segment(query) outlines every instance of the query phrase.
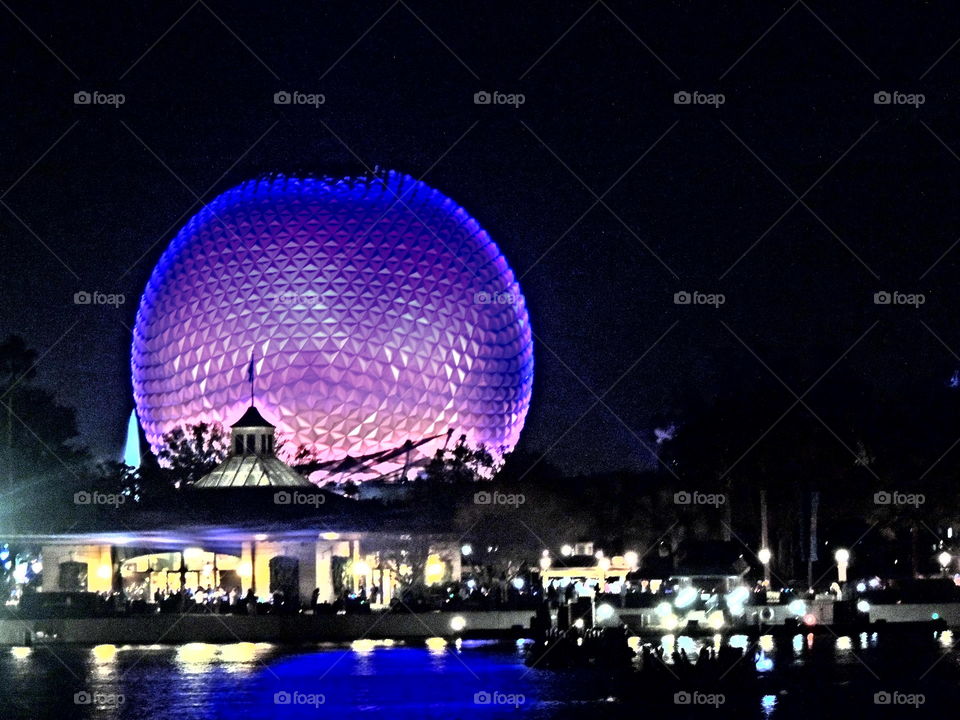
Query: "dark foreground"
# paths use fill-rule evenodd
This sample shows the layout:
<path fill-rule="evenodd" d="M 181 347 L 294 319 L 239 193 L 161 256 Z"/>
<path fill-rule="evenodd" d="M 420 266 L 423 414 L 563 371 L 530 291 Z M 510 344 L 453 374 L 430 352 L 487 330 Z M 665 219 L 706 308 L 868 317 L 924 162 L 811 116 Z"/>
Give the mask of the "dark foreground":
<path fill-rule="evenodd" d="M 296 647 L 243 643 L 166 646 L 66 646 L 4 649 L 0 657 L 0 718 L 21 718 L 243 718 L 388 717 L 397 719 L 494 717 L 571 718 L 684 717 L 782 719 L 863 715 L 884 718 L 945 716 L 953 711 L 960 686 L 951 633 L 918 635 L 800 636 L 751 640 L 737 635 L 729 641 L 745 651 L 739 664 L 723 676 L 706 679 L 671 661 L 671 653 L 682 650 L 692 659 L 713 639 L 662 638 L 666 667 L 654 672 L 632 670 L 613 672 L 593 667 L 557 672 L 524 666 L 525 643 L 465 641 L 459 646 L 437 639 L 415 644 L 361 641 L 348 645 L 313 645 Z"/>

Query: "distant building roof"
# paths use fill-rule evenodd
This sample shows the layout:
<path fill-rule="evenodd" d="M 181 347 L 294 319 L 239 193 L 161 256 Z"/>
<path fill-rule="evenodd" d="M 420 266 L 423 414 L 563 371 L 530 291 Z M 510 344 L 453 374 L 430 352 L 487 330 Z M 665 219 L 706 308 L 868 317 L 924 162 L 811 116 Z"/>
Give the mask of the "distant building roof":
<path fill-rule="evenodd" d="M 316 487 L 309 480 L 275 457 L 267 455 L 244 454 L 240 455 L 233 454 L 212 471 L 195 483 L 194 488 L 253 487 L 271 486 L 276 487 Z"/>
<path fill-rule="evenodd" d="M 275 428 L 275 426 L 266 420 L 255 406 L 251 405 L 241 417 L 238 421 L 232 424 L 230 428 L 246 428 L 250 427 L 261 428 Z"/>

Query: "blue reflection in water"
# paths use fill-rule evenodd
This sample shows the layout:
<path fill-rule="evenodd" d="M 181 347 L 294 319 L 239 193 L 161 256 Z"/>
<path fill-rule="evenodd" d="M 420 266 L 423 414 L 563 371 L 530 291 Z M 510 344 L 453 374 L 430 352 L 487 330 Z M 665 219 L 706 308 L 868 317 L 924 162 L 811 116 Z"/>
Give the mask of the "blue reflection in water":
<path fill-rule="evenodd" d="M 230 715 L 233 711 L 245 718 L 289 717 L 294 718 L 318 717 L 318 710 L 326 717 L 349 718 L 378 711 L 391 718 L 452 718 L 465 716 L 495 716 L 507 710 L 527 709 L 538 701 L 541 689 L 535 683 L 536 672 L 528 673 L 522 662 L 522 656 L 515 652 L 482 652 L 483 643 L 462 643 L 462 649 L 481 651 L 461 653 L 452 645 L 433 642 L 425 648 L 414 646 L 367 646 L 284 657 L 261 667 L 247 683 L 248 695 L 238 704 L 233 691 L 221 693 L 215 684 L 209 684 L 209 703 L 218 715 Z"/>

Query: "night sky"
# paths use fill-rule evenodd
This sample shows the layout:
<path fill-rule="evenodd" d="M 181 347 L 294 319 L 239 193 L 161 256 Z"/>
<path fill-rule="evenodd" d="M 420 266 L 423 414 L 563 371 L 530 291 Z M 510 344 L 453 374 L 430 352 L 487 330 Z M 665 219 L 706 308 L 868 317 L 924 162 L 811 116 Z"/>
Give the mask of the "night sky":
<path fill-rule="evenodd" d="M 536 337 L 534 398 L 521 445 L 571 472 L 653 466 L 654 429 L 667 427 L 727 388 L 755 383 L 781 398 L 784 410 L 828 369 L 862 382 L 870 398 L 918 406 L 953 391 L 947 382 L 960 366 L 960 323 L 958 319 L 960 135 L 956 79 L 960 66 L 960 18 L 952 3 L 790 3 L 598 2 L 324 2 L 226 3 L 210 1 L 153 4 L 62 4 L 54 10 L 21 1 L 0 8 L 4 82 L 0 86 L 0 240 L 3 248 L 0 334 L 19 333 L 43 354 L 38 378 L 79 410 L 83 440 L 99 453 L 118 455 L 132 401 L 129 374 L 130 333 L 140 293 L 166 244 L 204 201 L 261 172 L 357 174 L 376 165 L 406 171 L 457 200 L 490 232 L 520 279 Z M 282 90 L 325 94 L 321 108 L 274 105 L 273 94 Z M 80 290 L 126 294 L 120 309 L 73 305 Z M 523 93 L 522 107 L 474 105 L 474 92 Z M 73 104 L 77 91 L 124 94 L 121 108 Z M 724 294 L 720 308 L 674 304 L 679 291 Z M 878 291 L 924 294 L 922 307 L 876 305 Z M 724 94 L 721 106 L 674 104 L 679 91 Z M 923 94 L 924 104 L 874 104 L 879 91 Z M 814 408 L 830 406 L 825 382 L 804 398 Z"/>

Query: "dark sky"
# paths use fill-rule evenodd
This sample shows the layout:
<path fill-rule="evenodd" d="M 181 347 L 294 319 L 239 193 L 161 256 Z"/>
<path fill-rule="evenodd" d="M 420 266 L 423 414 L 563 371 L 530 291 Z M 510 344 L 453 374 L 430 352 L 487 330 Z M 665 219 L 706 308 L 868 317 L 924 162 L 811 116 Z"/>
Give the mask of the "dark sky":
<path fill-rule="evenodd" d="M 683 421 L 690 408 L 736 382 L 772 380 L 755 354 L 798 395 L 841 358 L 845 373 L 890 392 L 892 402 L 914 402 L 948 391 L 945 383 L 960 364 L 960 324 L 957 317 L 960 222 L 960 128 L 957 123 L 960 20 L 951 3 L 583 2 L 313 2 L 230 3 L 185 1 L 153 4 L 13 3 L 0 10 L 4 81 L 0 87 L 0 240 L 3 248 L 0 334 L 20 333 L 43 354 L 39 377 L 79 410 L 84 440 L 101 453 L 119 452 L 130 399 L 129 337 L 139 295 L 162 249 L 203 200 L 263 171 L 349 174 L 377 165 L 410 172 L 463 204 L 491 233 L 521 280 L 537 339 L 534 397 L 522 444 L 569 470 L 650 466 L 653 428 Z M 126 294 L 120 310 L 73 305 L 79 289 Z M 279 89 L 326 95 L 320 109 L 273 105 Z M 677 306 L 673 294 L 682 290 L 724 294 L 722 308 Z M 874 305 L 873 294 L 882 290 L 925 294 L 921 308 Z M 480 90 L 525 94 L 522 108 L 476 105 L 472 96 Z M 724 94 L 722 107 L 676 105 L 673 94 L 681 90 Z M 74 92 L 124 93 L 122 107 L 74 105 Z M 874 92 L 923 93 L 924 105 L 876 105 Z M 785 409 L 793 398 L 776 381 Z"/>

